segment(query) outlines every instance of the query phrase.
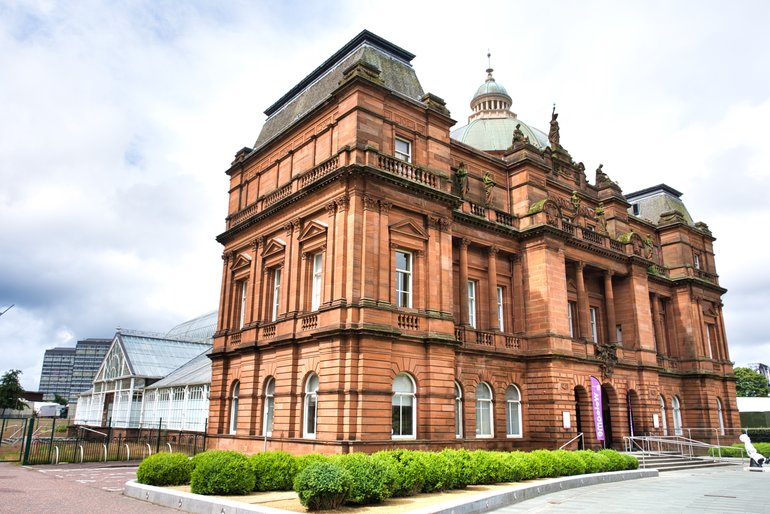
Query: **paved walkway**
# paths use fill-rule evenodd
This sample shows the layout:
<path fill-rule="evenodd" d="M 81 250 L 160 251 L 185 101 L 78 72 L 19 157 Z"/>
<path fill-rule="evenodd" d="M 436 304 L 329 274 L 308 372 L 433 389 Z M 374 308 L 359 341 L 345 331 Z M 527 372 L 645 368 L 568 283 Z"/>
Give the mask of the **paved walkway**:
<path fill-rule="evenodd" d="M 749 472 L 738 466 L 666 472 L 654 478 L 589 486 L 550 494 L 492 511 L 497 514 L 588 512 L 593 513 L 652 513 L 656 514 L 673 513 L 770 513 L 770 497 L 767 492 L 770 488 L 770 472 L 764 473 Z"/>
<path fill-rule="evenodd" d="M 0 463 L 0 513 L 38 513 L 75 514 L 92 513 L 133 514 L 169 514 L 179 511 L 154 505 L 124 496 L 122 493 L 125 482 L 135 478 L 137 466 L 122 467 L 100 465 L 96 463 L 77 465 L 37 466 L 24 467 L 10 463 Z"/>

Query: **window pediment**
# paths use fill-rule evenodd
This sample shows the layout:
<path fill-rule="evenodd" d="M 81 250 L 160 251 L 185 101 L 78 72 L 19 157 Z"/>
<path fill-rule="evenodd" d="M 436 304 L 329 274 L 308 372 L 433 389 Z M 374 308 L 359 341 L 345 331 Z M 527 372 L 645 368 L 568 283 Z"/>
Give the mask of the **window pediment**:
<path fill-rule="evenodd" d="M 393 224 L 389 226 L 391 237 L 391 239 L 407 239 L 424 241 L 428 241 L 428 235 L 424 228 L 420 227 L 411 220 L 405 220 Z"/>
<path fill-rule="evenodd" d="M 231 270 L 238 270 L 243 268 L 247 268 L 251 265 L 252 257 L 245 253 L 241 253 L 236 256 L 231 266 Z"/>
<path fill-rule="evenodd" d="M 278 238 L 274 238 L 269 241 L 266 245 L 263 253 L 263 257 L 266 258 L 276 254 L 284 252 L 286 246 L 285 242 Z"/>
<path fill-rule="evenodd" d="M 325 239 L 328 227 L 326 224 L 315 220 L 313 220 L 306 225 L 300 235 L 299 240 L 300 242 L 304 242 L 321 236 Z"/>

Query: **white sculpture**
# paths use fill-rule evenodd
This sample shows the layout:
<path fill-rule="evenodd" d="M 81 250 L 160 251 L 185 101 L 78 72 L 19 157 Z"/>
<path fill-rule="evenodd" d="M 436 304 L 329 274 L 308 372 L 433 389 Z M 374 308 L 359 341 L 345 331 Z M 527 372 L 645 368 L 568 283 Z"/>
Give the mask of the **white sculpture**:
<path fill-rule="evenodd" d="M 739 440 L 744 443 L 746 451 L 750 459 L 750 468 L 761 468 L 767 460 L 763 455 L 759 453 L 751 442 L 750 438 L 747 434 L 743 434 L 739 436 Z"/>

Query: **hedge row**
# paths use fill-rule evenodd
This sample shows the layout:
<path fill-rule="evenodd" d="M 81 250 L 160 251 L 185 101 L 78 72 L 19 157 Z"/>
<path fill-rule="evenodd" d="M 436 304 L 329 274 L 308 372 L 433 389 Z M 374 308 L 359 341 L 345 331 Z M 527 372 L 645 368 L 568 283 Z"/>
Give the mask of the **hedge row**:
<path fill-rule="evenodd" d="M 709 449 L 709 455 L 713 457 L 721 454 L 722 457 L 746 457 L 745 446 L 739 442 L 729 447 L 721 447 L 721 452 L 718 453 L 716 449 Z M 757 442 L 753 443 L 756 450 L 765 457 L 770 457 L 770 443 L 766 442 Z"/>
<path fill-rule="evenodd" d="M 138 482 L 153 485 L 172 485 L 190 483 L 192 493 L 212 495 L 242 494 L 252 491 L 296 490 L 302 504 L 311 510 L 335 508 L 342 504 L 363 505 L 379 503 L 392 496 L 401 497 L 424 493 L 464 488 L 469 485 L 514 482 L 532 479 L 631 469 L 638 468 L 637 458 L 610 450 L 592 451 L 539 450 L 530 452 L 471 451 L 446 449 L 440 452 L 432 452 L 395 449 L 369 455 L 361 453 L 330 456 L 312 454 L 294 457 L 282 451 L 258 453 L 248 457 L 233 451 L 212 450 L 197 455 L 190 460 L 180 454 L 159 453 L 143 461 L 137 473 Z"/>

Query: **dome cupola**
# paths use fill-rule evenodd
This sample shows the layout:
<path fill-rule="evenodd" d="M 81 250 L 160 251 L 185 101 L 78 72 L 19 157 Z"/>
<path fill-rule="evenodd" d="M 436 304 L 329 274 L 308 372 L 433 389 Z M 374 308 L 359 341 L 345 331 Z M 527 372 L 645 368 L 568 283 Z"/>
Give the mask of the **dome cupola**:
<path fill-rule="evenodd" d="M 493 76 L 493 70 L 491 67 L 486 70 L 487 74 L 487 79 L 477 90 L 471 101 L 470 105 L 473 112 L 469 117 L 469 122 L 479 118 L 501 118 L 516 117 L 516 115 L 510 111 L 512 100 L 504 87 L 496 82 Z"/>

